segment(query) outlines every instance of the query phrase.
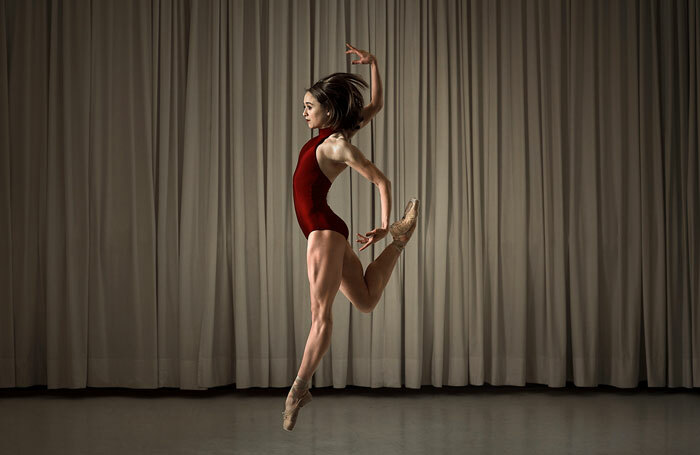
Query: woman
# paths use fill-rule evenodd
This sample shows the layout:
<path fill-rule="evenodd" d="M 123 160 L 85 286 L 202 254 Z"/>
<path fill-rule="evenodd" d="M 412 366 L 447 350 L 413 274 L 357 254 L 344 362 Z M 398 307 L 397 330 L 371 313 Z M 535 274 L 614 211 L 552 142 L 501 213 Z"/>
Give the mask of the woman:
<path fill-rule="evenodd" d="M 415 229 L 418 215 L 418 199 L 411 199 L 406 207 L 403 219 L 389 226 L 389 216 L 391 209 L 391 185 L 386 176 L 355 147 L 349 142 L 351 137 L 371 120 L 382 107 L 382 89 L 375 56 L 366 51 L 359 50 L 346 43 L 349 49 L 345 54 L 354 53 L 361 57 L 352 64 L 371 64 L 372 98 L 369 106 L 363 107 L 363 98 L 357 86 L 368 86 L 361 77 L 350 73 L 334 73 L 318 81 L 305 93 L 303 114 L 309 128 L 319 128 L 319 135 L 308 141 L 301 150 L 293 181 L 295 211 L 301 228 L 307 240 L 307 264 L 311 298 L 312 324 L 298 375 L 288 395 L 285 405 L 283 429 L 290 431 L 294 428 L 299 409 L 312 399 L 309 387 L 311 378 L 330 344 L 332 324 L 331 307 L 339 288 L 358 310 L 364 313 L 370 313 L 378 302 L 401 252 Z M 326 196 L 333 181 L 349 165 L 380 189 L 382 209 L 382 227 L 371 230 L 364 236 L 358 233 L 357 242 L 363 244 L 360 251 L 377 242 L 391 232 L 393 240 L 363 274 L 363 267 L 348 240 L 349 232 L 346 224 L 327 205 Z"/>

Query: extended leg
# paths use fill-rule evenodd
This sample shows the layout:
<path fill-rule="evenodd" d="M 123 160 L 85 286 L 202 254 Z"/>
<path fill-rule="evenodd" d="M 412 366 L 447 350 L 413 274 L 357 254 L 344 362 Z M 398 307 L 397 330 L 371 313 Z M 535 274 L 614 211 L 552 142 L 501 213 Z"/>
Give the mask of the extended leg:
<path fill-rule="evenodd" d="M 348 243 L 341 235 L 333 231 L 323 230 L 321 231 L 313 231 L 309 236 L 309 241 L 307 253 L 307 262 L 311 299 L 312 324 L 298 376 L 306 381 L 310 380 L 322 358 L 329 348 L 332 328 L 332 305 L 341 283 L 344 252 L 344 245 Z"/>

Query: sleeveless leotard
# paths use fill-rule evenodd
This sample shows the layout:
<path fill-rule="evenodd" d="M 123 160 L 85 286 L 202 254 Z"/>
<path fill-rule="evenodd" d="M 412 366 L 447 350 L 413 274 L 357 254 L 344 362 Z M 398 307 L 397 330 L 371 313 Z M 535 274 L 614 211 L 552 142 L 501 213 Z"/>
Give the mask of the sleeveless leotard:
<path fill-rule="evenodd" d="M 311 231 L 327 229 L 339 232 L 348 240 L 350 231 L 344 221 L 331 210 L 327 203 L 327 194 L 332 183 L 321 170 L 316 157 L 316 149 L 324 140 L 334 132 L 331 128 L 324 128 L 319 130 L 319 135 L 311 139 L 303 146 L 299 155 L 297 166 L 293 178 L 293 192 L 295 209 L 299 225 L 307 239 Z"/>

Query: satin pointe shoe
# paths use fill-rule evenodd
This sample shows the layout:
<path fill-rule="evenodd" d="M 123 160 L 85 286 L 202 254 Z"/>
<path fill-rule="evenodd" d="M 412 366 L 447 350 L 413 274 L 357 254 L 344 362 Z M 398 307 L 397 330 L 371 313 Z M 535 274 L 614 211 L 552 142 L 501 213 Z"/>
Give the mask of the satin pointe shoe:
<path fill-rule="evenodd" d="M 292 431 L 295 425 L 300 408 L 307 404 L 312 400 L 312 395 L 307 387 L 299 396 L 293 394 L 294 398 L 294 403 L 288 408 L 285 403 L 285 409 L 282 413 L 283 417 L 283 429 L 287 431 Z"/>
<path fill-rule="evenodd" d="M 404 212 L 404 216 L 401 220 L 397 221 L 390 226 L 389 230 L 394 240 L 392 244 L 401 251 L 404 249 L 406 243 L 407 243 L 416 227 L 419 213 L 419 200 L 415 198 L 411 198 L 407 204 Z"/>

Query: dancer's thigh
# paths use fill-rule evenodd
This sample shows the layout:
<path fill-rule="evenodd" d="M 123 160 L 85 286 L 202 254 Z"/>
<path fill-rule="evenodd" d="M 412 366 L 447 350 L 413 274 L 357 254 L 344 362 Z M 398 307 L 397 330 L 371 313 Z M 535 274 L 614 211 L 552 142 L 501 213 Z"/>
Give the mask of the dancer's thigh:
<path fill-rule="evenodd" d="M 371 308 L 371 304 L 367 287 L 364 277 L 364 269 L 362 263 L 350 244 L 351 243 L 345 242 L 344 256 L 342 274 L 342 279 L 340 289 L 349 301 L 361 312 L 368 312 Z"/>
<path fill-rule="evenodd" d="M 310 288 L 312 317 L 316 319 L 320 318 L 326 321 L 331 321 L 331 310 L 332 304 L 341 284 L 344 259 L 344 250 L 348 240 L 339 233 L 331 230 L 316 230 L 309 233 L 307 249 L 307 265 Z"/>

